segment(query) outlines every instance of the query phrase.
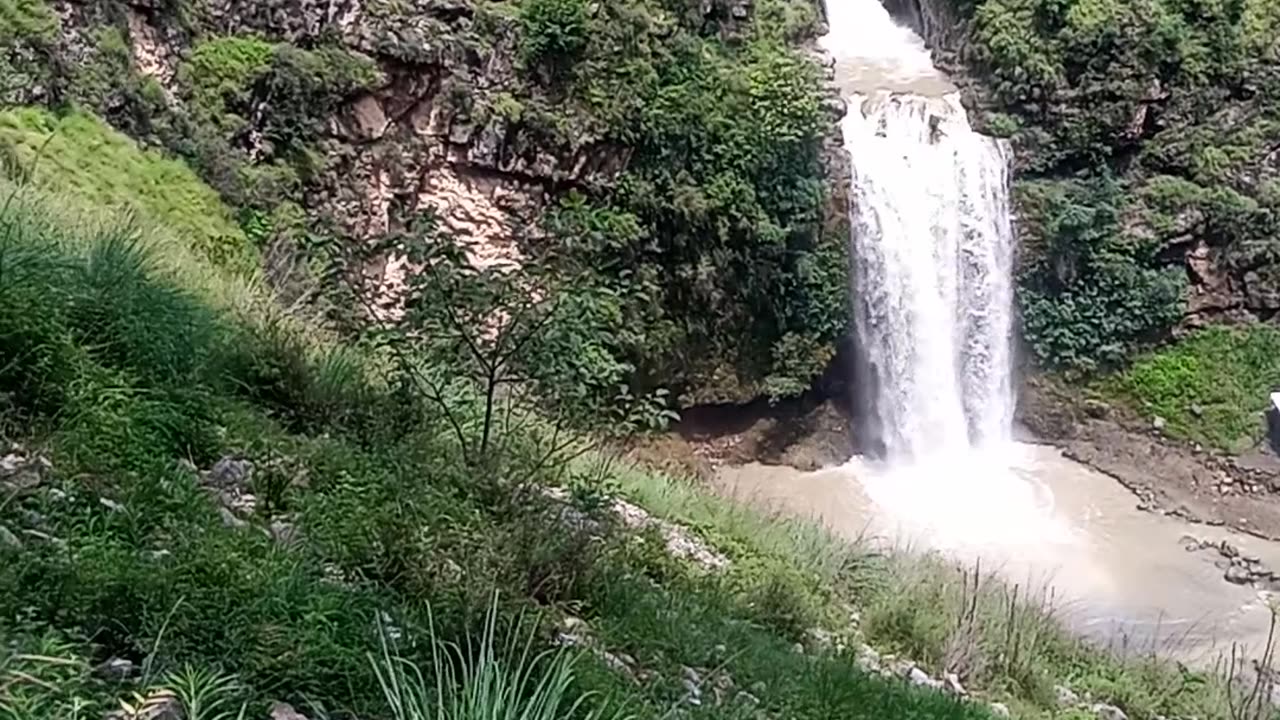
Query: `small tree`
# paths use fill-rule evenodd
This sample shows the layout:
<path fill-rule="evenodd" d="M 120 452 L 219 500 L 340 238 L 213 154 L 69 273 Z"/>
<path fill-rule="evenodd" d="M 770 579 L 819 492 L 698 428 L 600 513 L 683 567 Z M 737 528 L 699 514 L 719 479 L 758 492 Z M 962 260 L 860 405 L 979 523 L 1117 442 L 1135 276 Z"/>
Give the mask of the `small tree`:
<path fill-rule="evenodd" d="M 327 239 L 323 244 L 328 260 L 324 283 L 337 293 L 336 311 L 349 328 L 370 337 L 389 357 L 398 382 L 411 388 L 442 414 L 469 465 L 489 464 L 495 456 L 511 449 L 507 441 L 529 435 L 510 432 L 515 424 L 525 427 L 543 417 L 551 426 L 550 439 L 538 449 L 534 470 L 586 447 L 562 430 L 589 422 L 593 407 L 614 391 L 630 368 L 618 361 L 609 343 L 608 323 L 617 315 L 608 295 L 557 276 L 533 261 L 481 267 L 471 261 L 462 243 L 440 232 L 436 218 L 428 212 L 414 218 L 403 232 L 391 233 L 373 244 Z M 404 267 L 403 277 L 388 280 L 383 272 L 370 269 L 390 263 Z"/>

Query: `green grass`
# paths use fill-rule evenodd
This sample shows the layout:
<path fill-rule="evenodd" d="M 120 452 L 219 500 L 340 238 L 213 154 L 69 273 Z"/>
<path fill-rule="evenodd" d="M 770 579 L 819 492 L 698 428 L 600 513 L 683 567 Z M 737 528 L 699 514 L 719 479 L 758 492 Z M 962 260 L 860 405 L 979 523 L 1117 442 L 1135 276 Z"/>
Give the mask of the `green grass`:
<path fill-rule="evenodd" d="M 820 717 L 827 707 L 861 718 L 899 707 L 903 718 L 982 718 L 979 709 L 863 675 L 838 656 L 796 656 L 790 645 L 818 611 L 817 596 L 790 592 L 791 574 L 778 564 L 741 562 L 742 573 L 725 582 L 699 576 L 666 556 L 654 538 L 633 542 L 624 534 L 548 533 L 560 511 L 548 502 L 495 503 L 479 486 L 438 424 L 420 421 L 399 434 L 353 427 L 329 416 L 296 423 L 291 383 L 334 372 L 301 360 L 281 376 L 237 360 L 306 344 L 280 341 L 290 326 L 267 338 L 244 331 L 241 315 L 183 287 L 159 250 L 129 225 L 66 225 L 49 212 L 40 192 L 22 191 L 0 216 L 0 252 L 7 259 L 0 312 L 5 432 L 48 454 L 55 467 L 40 487 L 6 495 L 0 521 L 23 545 L 0 548 L 0 633 L 21 638 L 5 657 L 19 658 L 50 632 L 71 640 L 75 668 L 121 656 L 149 669 L 151 680 L 105 683 L 75 675 L 20 687 L 34 696 L 1 700 L 24 705 L 27 720 L 67 716 L 63 696 L 74 695 L 84 716 L 100 715 L 123 698 L 147 697 L 165 682 L 187 694 L 233 672 L 222 706 L 259 716 L 272 699 L 319 703 L 333 712 L 375 716 L 387 708 L 382 684 L 366 656 L 377 649 L 376 620 L 385 616 L 410 638 L 475 636 L 474 616 L 496 589 L 507 617 L 538 600 L 552 612 L 571 607 L 618 634 L 640 632 L 638 652 L 660 677 L 640 689 L 591 660 L 564 694 L 568 706 L 594 691 L 616 699 L 641 716 L 658 716 L 680 703 L 681 667 L 701 663 L 725 642 L 742 642 L 729 669 L 747 681 L 778 685 L 761 705 L 797 717 Z M 248 456 L 259 465 L 253 488 L 265 501 L 247 529 L 226 528 L 184 459 L 206 467 L 226 452 Z M 337 372 L 353 410 L 394 426 L 393 413 L 377 403 L 390 394 L 360 373 Z M 304 543 L 280 548 L 259 529 L 282 512 L 304 530 Z M 557 469 L 527 468 L 519 455 L 490 471 L 551 482 Z M 405 661 L 426 667 L 430 646 L 414 640 L 403 647 Z M 746 711 L 708 705 L 692 712 L 701 717 L 732 717 Z M 656 612 L 669 616 L 661 631 L 645 629 Z M 839 688 L 841 701 L 823 699 L 826 688 Z M 466 690 L 484 677 L 457 679 Z"/>
<path fill-rule="evenodd" d="M 961 667 L 972 689 L 1010 703 L 1022 717 L 1049 717 L 1052 684 L 1061 682 L 1123 706 L 1135 720 L 1166 716 L 1226 719 L 1212 680 L 1158 663 L 1122 661 L 1077 642 L 1034 604 L 1009 603 L 1005 586 L 989 580 L 973 603 L 959 570 L 933 558 L 879 555 L 806 523 L 763 516 L 676 479 L 591 458 L 566 467 L 535 462 L 546 439 L 536 422 L 524 425 L 484 467 L 465 464 L 444 422 L 421 399 L 383 381 L 376 356 L 341 344 L 304 319 L 282 315 L 251 276 L 230 276 L 164 229 L 62 210 L 65 196 L 25 187 L 0 212 L 0 436 L 47 454 L 54 466 L 39 486 L 0 493 L 0 524 L 21 546 L 0 542 L 0 711 L 28 720 L 101 717 L 122 700 L 136 704 L 170 690 L 185 703 L 261 718 L 276 699 L 335 719 L 412 716 L 424 692 L 388 690 L 421 671 L 427 695 L 455 698 L 456 718 L 471 718 L 512 698 L 512 688 L 546 680 L 556 691 L 541 705 L 507 704 L 508 711 L 612 707 L 637 717 L 737 718 L 978 720 L 989 716 L 984 707 L 864 673 L 853 663 L 860 640 L 911 654 L 934 671 Z M 712 574 L 670 557 L 657 533 L 622 531 L 595 499 L 612 488 L 696 530 L 733 559 L 728 570 Z M 227 527 L 189 462 L 204 468 L 226 454 L 250 458 L 258 467 L 249 489 L 260 499 L 243 528 Z M 586 620 L 594 647 L 635 658 L 634 680 L 589 651 L 575 658 L 571 675 L 551 643 L 554 621 L 566 613 Z M 565 508 L 537 493 L 516 492 L 525 482 L 574 486 L 588 523 L 565 523 Z M 127 658 L 143 671 L 129 679 L 108 679 L 89 670 L 110 658 Z M 828 630 L 850 645 L 796 651 L 815 627 Z M 531 645 L 530 653 L 498 651 L 495 620 Z M 264 531 L 274 519 L 295 524 L 300 540 L 278 545 Z M 688 667 L 700 673 L 702 704 L 688 703 Z M 397 639 L 392 653 L 381 644 L 391 627 Z M 956 646 L 966 650 L 964 666 L 954 665 Z"/>
<path fill-rule="evenodd" d="M 1228 451 L 1241 451 L 1257 443 L 1267 431 L 1262 412 L 1268 405 L 1268 394 L 1280 388 L 1280 328 L 1264 325 L 1254 325 L 1240 328 L 1213 328 L 1204 330 L 1137 359 L 1128 369 L 1094 383 L 1094 390 L 1106 397 L 1118 399 L 1149 418 L 1158 416 L 1166 421 L 1166 432 L 1174 436 Z"/>
<path fill-rule="evenodd" d="M 654 513 L 700 529 L 735 559 L 731 574 L 761 575 L 756 583 L 776 577 L 778 565 L 802 575 L 789 581 L 797 596 L 788 603 L 814 608 L 808 626 L 825 628 L 854 644 L 864 641 L 879 650 L 911 658 L 936 674 L 948 669 L 959 674 L 967 688 L 1007 704 L 1018 718 L 1062 717 L 1056 703 L 1055 685 L 1070 687 L 1082 696 L 1119 705 L 1133 718 L 1178 717 L 1230 719 L 1222 677 L 1196 672 L 1149 654 L 1118 657 L 1082 641 L 1062 623 L 1044 588 L 1013 588 L 992 574 L 983 574 L 976 583 L 973 573 L 938 556 L 901 549 L 879 550 L 835 536 L 812 522 L 765 514 L 710 494 L 691 483 L 642 469 L 620 469 L 615 476 L 621 491 Z M 850 626 L 847 613 L 852 606 L 860 610 L 861 622 Z M 696 635 L 698 630 L 685 626 L 676 632 Z"/>
<path fill-rule="evenodd" d="M 131 211 L 166 229 L 169 239 L 188 243 L 220 266 L 248 272 L 256 266 L 256 254 L 217 193 L 202 182 L 188 166 L 157 151 L 141 149 L 133 141 L 92 116 L 76 112 L 60 116 L 38 108 L 19 108 L 0 111 L 0 147 L 40 186 L 56 190 L 95 210 Z"/>

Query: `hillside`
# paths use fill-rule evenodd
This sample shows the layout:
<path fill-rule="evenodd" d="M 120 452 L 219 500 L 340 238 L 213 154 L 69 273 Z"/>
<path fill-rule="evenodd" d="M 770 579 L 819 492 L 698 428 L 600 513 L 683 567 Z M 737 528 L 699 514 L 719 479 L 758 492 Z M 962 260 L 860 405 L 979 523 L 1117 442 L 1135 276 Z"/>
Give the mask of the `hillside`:
<path fill-rule="evenodd" d="M 0 229 L 6 263 L 0 317 L 5 444 L 0 511 L 0 712 L 16 720 L 166 716 L 178 702 L 191 718 L 249 717 L 296 718 L 274 703 L 289 703 L 312 718 L 420 718 L 394 704 L 378 677 L 416 667 L 445 684 L 438 702 L 478 689 L 481 676 L 507 689 L 517 668 L 549 672 L 576 658 L 560 689 L 580 712 L 554 711 L 547 718 L 621 712 L 633 717 L 976 718 L 989 716 L 988 706 L 933 689 L 927 672 L 950 668 L 974 695 L 1003 702 L 1018 717 L 1087 716 L 1090 703 L 1118 703 L 1133 717 L 1229 717 L 1220 681 L 1146 659 L 1118 660 L 1071 638 L 1039 605 L 1022 605 L 992 578 L 975 585 L 941 562 L 850 546 L 802 523 L 765 518 L 622 460 L 536 420 L 498 426 L 489 455 L 467 458 L 464 448 L 480 429 L 480 397 L 461 384 L 447 403 L 463 425 L 452 429 L 436 401 L 404 384 L 405 367 L 371 349 L 341 345 L 307 320 L 282 313 L 257 275 L 215 265 L 199 240 L 175 232 L 183 218 L 214 228 L 225 213 L 215 202 L 170 215 L 162 197 L 208 197 L 192 174 L 82 115 L 59 122 L 25 111 L 3 121 L 59 133 L 44 147 L 51 168 L 66 166 L 92 148 L 112 147 L 112 160 L 84 167 L 72 196 L 53 193 L 60 176 L 27 171 L 25 188 L 7 181 Z M 137 189 L 127 216 L 91 205 L 107 193 L 119 166 L 169 178 L 160 197 Z M 452 686 L 432 660 L 433 638 L 482 649 L 494 634 L 492 655 L 467 655 L 477 676 L 457 675 Z M 499 652 L 504 637 L 565 653 L 524 660 Z M 877 653 L 865 643 L 918 660 L 920 667 Z M 494 632 L 482 621 L 493 602 Z M 1080 700 L 1061 699 L 1068 684 Z"/>
<path fill-rule="evenodd" d="M 786 398 L 814 399 L 842 369 L 849 314 L 848 165 L 836 132 L 843 104 L 825 84 L 833 71 L 810 46 L 824 28 L 822 8 L 806 0 L 268 0 L 0 0 L 0 720 L 477 720 L 494 717 L 803 720 L 1157 719 L 1262 720 L 1269 679 L 1241 656 L 1229 667 L 1188 667 L 1146 650 L 1108 652 L 1076 636 L 1052 595 L 929 555 L 839 538 L 820 527 L 733 504 L 681 470 L 681 455 L 699 452 L 665 434 L 681 411 L 756 412 L 789 435 Z M 890 5 L 915 21 L 962 85 L 978 125 L 1014 141 L 1021 241 L 1020 312 L 1036 380 L 1062 393 L 1065 417 L 1132 421 L 1142 442 L 1197 442 L 1230 452 L 1258 445 L 1261 395 L 1279 384 L 1271 130 L 1276 14 L 1263 2 L 904 0 Z M 832 409 L 829 454 L 847 458 L 846 420 Z"/>
<path fill-rule="evenodd" d="M 806 47 L 819 30 L 819 10 L 808 0 L 734 0 L 689 4 L 643 0 L 598 4 L 575 0 L 320 3 L 302 0 L 271 4 L 201 0 L 159 2 L 7 0 L 0 15 L 15 20 L 0 38 L 0 97 L 10 102 L 86 108 L 133 137 L 182 156 L 228 201 L 259 247 L 296 251 L 301 237 L 324 230 L 359 244 L 405 226 L 424 211 L 436 213 L 444 229 L 486 262 L 538 259 L 579 274 L 578 286 L 616 297 L 608 353 L 627 375 L 601 382 L 603 393 L 624 379 L 640 394 L 667 388 L 682 404 L 798 394 L 829 362 L 846 319 L 844 213 L 824 191 L 823 140 L 834 128 L 817 66 Z"/>

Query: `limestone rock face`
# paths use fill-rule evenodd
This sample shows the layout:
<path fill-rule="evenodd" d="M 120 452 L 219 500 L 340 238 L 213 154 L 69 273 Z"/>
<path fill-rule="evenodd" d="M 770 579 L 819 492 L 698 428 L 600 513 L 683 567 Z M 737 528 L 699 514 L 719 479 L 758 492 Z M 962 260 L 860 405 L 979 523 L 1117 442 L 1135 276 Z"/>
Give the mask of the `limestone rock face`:
<path fill-rule="evenodd" d="M 305 47 L 336 41 L 349 52 L 372 59 L 382 73 L 381 86 L 345 101 L 327 121 L 328 134 L 311 140 L 323 163 L 315 177 L 308 179 L 307 212 L 332 217 L 346 235 L 355 240 L 373 238 L 422 210 L 435 210 L 444 229 L 456 234 L 481 264 L 519 259 L 518 245 L 532 234 L 538 214 L 552 195 L 573 187 L 592 188 L 610 185 L 627 166 L 631 150 L 601 139 L 599 129 L 582 127 L 551 139 L 530 123 L 494 110 L 486 100 L 518 84 L 515 20 L 490 14 L 481 41 L 476 31 L 477 13 L 473 0 L 409 0 L 400 4 L 364 0 L 201 0 L 191 8 L 192 17 L 180 18 L 156 1 L 132 0 L 124 8 L 130 54 L 138 75 L 156 80 L 170 103 L 180 103 L 175 79 L 181 59 L 195 46 L 195 25 L 201 37 L 252 34 Z M 88 62 L 98 29 L 111 24 L 106 9 L 82 0 L 54 0 L 51 5 L 61 21 L 57 52 L 66 62 Z M 751 0 L 709 0 L 706 15 L 727 27 L 750 16 Z M 20 100 L 36 103 L 44 98 L 33 95 Z M 256 114 L 270 115 L 270 106 Z"/>

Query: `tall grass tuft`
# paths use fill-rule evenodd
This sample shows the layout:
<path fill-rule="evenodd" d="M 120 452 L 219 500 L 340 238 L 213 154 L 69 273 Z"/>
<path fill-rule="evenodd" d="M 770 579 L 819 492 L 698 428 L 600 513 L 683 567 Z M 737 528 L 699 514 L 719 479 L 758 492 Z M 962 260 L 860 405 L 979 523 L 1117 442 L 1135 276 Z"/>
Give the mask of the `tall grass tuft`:
<path fill-rule="evenodd" d="M 434 623 L 430 624 L 433 683 L 428 681 L 418 666 L 401 656 L 386 632 L 382 632 L 381 657 L 369 656 L 394 720 L 556 720 L 578 716 L 590 720 L 624 720 L 622 709 L 612 709 L 604 699 L 587 693 L 573 697 L 574 669 L 578 656 L 565 647 L 535 652 L 534 628 L 526 630 L 523 618 L 501 639 L 498 632 L 498 607 L 495 599 L 487 614 L 478 644 L 469 639 L 464 646 L 438 638 Z"/>

